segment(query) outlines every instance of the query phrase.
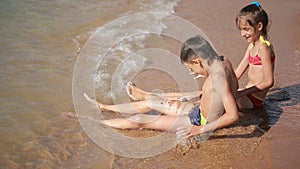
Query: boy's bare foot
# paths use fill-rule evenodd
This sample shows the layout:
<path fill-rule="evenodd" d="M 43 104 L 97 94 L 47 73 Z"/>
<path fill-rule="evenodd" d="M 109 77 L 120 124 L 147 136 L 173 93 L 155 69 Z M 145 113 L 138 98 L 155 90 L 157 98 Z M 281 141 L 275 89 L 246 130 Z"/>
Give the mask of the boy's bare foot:
<path fill-rule="evenodd" d="M 104 105 L 99 103 L 94 99 L 91 98 L 85 93 L 83 94 L 86 99 L 93 104 L 93 105 L 96 109 L 98 107 L 100 109 L 105 109 L 105 106 Z"/>
<path fill-rule="evenodd" d="M 141 89 L 137 88 L 134 83 L 130 82 L 128 82 L 126 86 L 126 90 L 128 95 L 132 100 L 136 101 L 140 100 L 144 100 L 148 98 L 149 96 L 149 94 Z"/>

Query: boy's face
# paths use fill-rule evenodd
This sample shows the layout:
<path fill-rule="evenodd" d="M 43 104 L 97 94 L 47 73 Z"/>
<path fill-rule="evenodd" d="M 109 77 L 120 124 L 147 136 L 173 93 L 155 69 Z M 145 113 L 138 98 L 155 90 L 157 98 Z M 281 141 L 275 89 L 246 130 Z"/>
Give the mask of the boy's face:
<path fill-rule="evenodd" d="M 193 74 L 196 78 L 199 74 L 200 75 L 207 77 L 208 76 L 207 72 L 204 68 L 202 64 L 202 61 L 198 58 L 194 59 L 193 58 L 192 62 L 184 62 L 184 65 L 188 68 L 192 75 Z"/>

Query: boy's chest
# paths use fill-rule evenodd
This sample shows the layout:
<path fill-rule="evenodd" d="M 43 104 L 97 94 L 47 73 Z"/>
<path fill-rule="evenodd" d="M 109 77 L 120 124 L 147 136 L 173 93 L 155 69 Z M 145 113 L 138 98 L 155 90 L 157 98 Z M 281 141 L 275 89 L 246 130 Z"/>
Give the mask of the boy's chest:
<path fill-rule="evenodd" d="M 211 92 L 212 88 L 212 84 L 210 78 L 207 78 L 203 84 L 202 89 L 203 96 L 205 94 L 206 95 L 210 95 L 212 91 Z"/>
<path fill-rule="evenodd" d="M 220 93 L 218 93 L 216 89 L 217 87 L 221 87 L 220 85 L 222 84 L 216 84 L 212 83 L 212 81 L 208 78 L 204 83 L 202 87 L 202 96 L 201 98 L 202 102 L 208 102 L 220 100 L 218 98 L 220 97 Z"/>

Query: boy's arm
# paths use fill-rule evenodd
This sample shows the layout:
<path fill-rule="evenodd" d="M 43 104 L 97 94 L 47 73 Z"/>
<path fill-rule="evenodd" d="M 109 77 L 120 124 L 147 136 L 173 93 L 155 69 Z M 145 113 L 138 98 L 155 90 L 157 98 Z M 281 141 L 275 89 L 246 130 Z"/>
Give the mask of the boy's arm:
<path fill-rule="evenodd" d="M 215 89 L 216 91 L 220 96 L 222 100 L 223 104 L 225 110 L 223 115 L 219 118 L 214 121 L 210 122 L 207 124 L 203 126 L 192 126 L 187 135 L 186 138 L 218 129 L 228 126 L 234 123 L 238 120 L 238 109 L 235 100 L 224 75 L 218 75 L 213 78 L 213 83 L 216 84 L 226 84 L 224 85 L 218 85 Z M 214 98 L 212 101 L 212 106 L 214 103 Z M 215 112 L 211 112 L 209 113 L 213 113 Z"/>
<path fill-rule="evenodd" d="M 227 126 L 234 124 L 238 119 L 238 108 L 237 108 L 235 100 L 231 92 L 230 91 L 226 91 L 226 94 L 223 103 L 225 110 L 224 114 L 221 117 L 214 121 L 207 124 L 201 128 L 200 133 L 200 134 L 208 132 L 214 130 L 226 127 Z"/>
<path fill-rule="evenodd" d="M 178 98 L 180 101 L 186 101 L 194 99 L 192 98 L 196 98 L 200 99 L 198 98 L 202 95 L 202 91 L 196 91 L 192 92 L 186 92 L 182 93 L 182 96 Z"/>
<path fill-rule="evenodd" d="M 218 93 L 223 103 L 224 108 L 225 110 L 222 116 L 214 121 L 207 124 L 201 128 L 200 134 L 203 133 L 214 130 L 222 128 L 230 125 L 234 123 L 238 120 L 238 109 L 236 104 L 235 99 L 230 89 L 228 81 L 226 79 L 225 75 L 218 75 L 213 77 L 212 82 L 216 84 L 225 84 L 223 85 L 219 85 L 215 87 L 216 92 Z M 215 101 L 212 101 L 212 105 L 213 103 Z"/>

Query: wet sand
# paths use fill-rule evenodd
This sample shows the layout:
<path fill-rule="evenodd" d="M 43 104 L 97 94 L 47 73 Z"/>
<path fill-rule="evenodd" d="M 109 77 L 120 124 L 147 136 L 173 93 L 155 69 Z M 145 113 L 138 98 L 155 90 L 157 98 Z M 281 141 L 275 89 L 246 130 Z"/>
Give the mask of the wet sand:
<path fill-rule="evenodd" d="M 258 169 L 273 168 L 298 168 L 300 163 L 299 160 L 300 126 L 298 120 L 300 107 L 299 88 L 300 90 L 299 66 L 300 62 L 298 59 L 300 54 L 299 50 L 300 38 L 298 30 L 300 24 L 299 13 L 300 2 L 294 1 L 281 1 L 277 0 L 272 2 L 266 1 L 261 1 L 261 4 L 268 13 L 272 22 L 270 34 L 271 40 L 275 48 L 276 56 L 275 85 L 269 94 L 266 103 L 266 110 L 259 110 L 241 113 L 239 123 L 227 128 L 216 131 L 206 142 L 198 144 L 187 151 L 181 147 L 177 147 L 170 150 L 163 154 L 148 158 L 140 159 L 130 159 L 116 156 L 113 162 L 113 168 L 219 168 L 254 168 Z M 204 31 L 217 49 L 219 53 L 228 57 L 236 68 L 243 55 L 247 45 L 240 36 L 238 31 L 235 27 L 235 16 L 237 11 L 246 4 L 244 1 L 238 1 L 222 2 L 217 0 L 201 1 L 197 2 L 190 0 L 183 0 L 176 9 L 176 15 L 188 20 Z M 134 79 L 138 86 L 146 90 L 150 90 L 157 85 L 162 87 L 167 91 L 171 89 L 166 85 L 172 84 L 172 79 L 159 81 L 160 74 L 158 72 L 155 77 L 156 84 L 152 84 L 143 83 L 144 79 L 140 78 Z M 241 80 L 240 85 L 242 86 L 247 82 L 245 77 Z M 265 123 L 272 123 L 270 127 Z M 147 136 L 147 130 L 143 135 Z"/>
<path fill-rule="evenodd" d="M 268 12 L 272 21 L 272 25 L 270 33 L 272 42 L 275 48 L 276 56 L 275 85 L 268 97 L 266 110 L 271 117 L 272 126 L 268 128 L 264 122 L 266 113 L 262 110 L 241 114 L 240 122 L 225 129 L 216 131 L 208 141 L 200 143 L 189 149 L 182 147 L 175 147 L 165 153 L 152 157 L 140 159 L 133 159 L 116 156 L 105 151 L 92 141 L 87 135 L 77 119 L 72 100 L 72 76 L 74 65 L 76 61 L 76 54 L 90 35 L 87 31 L 92 27 L 101 26 L 104 22 L 112 20 L 115 16 L 99 18 L 95 15 L 96 19 L 75 28 L 69 28 L 62 24 L 58 28 L 50 29 L 59 32 L 43 35 L 44 31 L 33 30 L 36 34 L 26 34 L 25 38 L 34 37 L 41 37 L 42 46 L 35 46 L 39 41 L 19 43 L 12 45 L 13 49 L 20 52 L 14 61 L 14 57 L 5 57 L 9 69 L 3 73 L 2 93 L 3 112 L 9 110 L 10 114 L 2 117 L 1 149 L 0 168 L 104 168 L 199 168 L 259 168 L 299 168 L 299 147 L 300 139 L 299 110 L 300 92 L 299 75 L 300 35 L 298 31 L 300 23 L 299 4 L 298 0 L 284 1 L 274 0 L 272 1 L 261 1 L 263 6 Z M 247 3 L 236 0 L 223 2 L 215 0 L 202 0 L 198 2 L 190 0 L 183 0 L 176 9 L 176 15 L 184 18 L 203 30 L 214 44 L 220 54 L 226 55 L 236 67 L 240 60 L 247 45 L 240 36 L 234 25 L 235 13 Z M 133 80 L 138 86 L 146 90 L 161 89 L 165 91 L 173 91 L 178 88 L 174 80 L 159 71 L 144 71 Z M 149 130 L 125 130 L 119 132 L 132 137 L 150 137 L 161 132 Z M 78 44 L 74 44 L 69 38 L 75 36 Z M 30 49 L 42 48 L 35 51 L 33 57 Z M 241 81 L 241 86 L 247 82 L 245 77 Z M 73 113 L 60 113 L 67 110 Z M 120 8 L 123 8 L 123 4 L 119 4 Z"/>

